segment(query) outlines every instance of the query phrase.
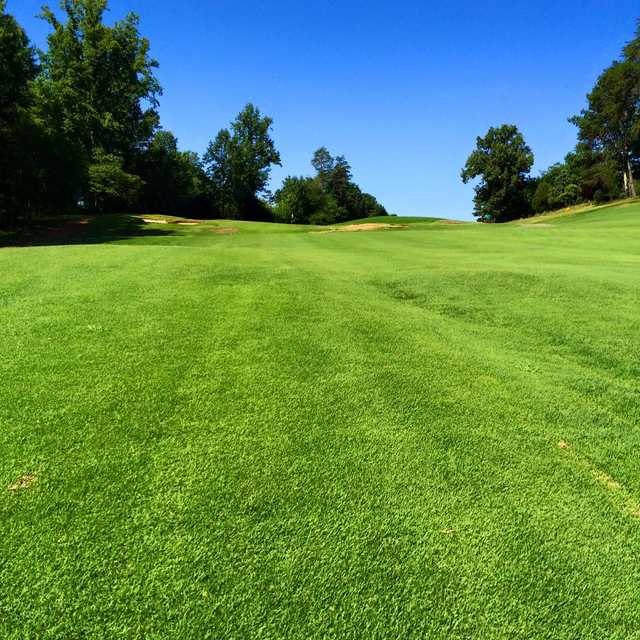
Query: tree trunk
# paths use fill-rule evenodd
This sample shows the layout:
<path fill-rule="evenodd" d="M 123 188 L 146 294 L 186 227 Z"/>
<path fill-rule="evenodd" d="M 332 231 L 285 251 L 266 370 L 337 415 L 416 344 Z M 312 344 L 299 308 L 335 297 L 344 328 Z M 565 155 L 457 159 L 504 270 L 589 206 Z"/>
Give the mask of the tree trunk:
<path fill-rule="evenodd" d="M 633 175 L 631 163 L 629 155 L 627 155 L 626 162 L 626 170 L 625 179 L 627 194 L 629 197 L 634 198 L 636 197 L 636 190 Z"/>

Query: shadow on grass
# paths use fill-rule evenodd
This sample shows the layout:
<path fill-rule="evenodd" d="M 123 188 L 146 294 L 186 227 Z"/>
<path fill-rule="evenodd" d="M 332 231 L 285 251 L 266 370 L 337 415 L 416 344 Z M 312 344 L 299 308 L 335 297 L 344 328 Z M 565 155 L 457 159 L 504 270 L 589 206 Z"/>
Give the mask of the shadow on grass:
<path fill-rule="evenodd" d="M 170 228 L 162 229 L 144 222 L 142 218 L 132 215 L 118 214 L 116 215 L 79 216 L 54 216 L 36 219 L 32 224 L 25 228 L 7 232 L 0 232 L 0 247 L 54 246 L 80 244 L 99 244 L 135 238 L 173 236 L 176 232 Z"/>

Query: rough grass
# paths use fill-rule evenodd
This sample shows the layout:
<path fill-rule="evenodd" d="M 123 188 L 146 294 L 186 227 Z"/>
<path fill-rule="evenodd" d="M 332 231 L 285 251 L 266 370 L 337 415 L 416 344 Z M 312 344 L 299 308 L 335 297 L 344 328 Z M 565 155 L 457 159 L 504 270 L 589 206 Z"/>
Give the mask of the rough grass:
<path fill-rule="evenodd" d="M 129 216 L 93 221 L 81 236 L 40 238 L 37 246 L 0 249 L 0 379 L 0 638 L 480 638 L 639 639 L 640 448 L 640 205 L 633 203 L 527 230 L 517 225 L 414 225 L 401 233 L 309 234 L 306 229 L 224 221 L 195 226 L 143 225 Z M 232 224 L 240 231 L 229 236 L 210 232 Z"/>

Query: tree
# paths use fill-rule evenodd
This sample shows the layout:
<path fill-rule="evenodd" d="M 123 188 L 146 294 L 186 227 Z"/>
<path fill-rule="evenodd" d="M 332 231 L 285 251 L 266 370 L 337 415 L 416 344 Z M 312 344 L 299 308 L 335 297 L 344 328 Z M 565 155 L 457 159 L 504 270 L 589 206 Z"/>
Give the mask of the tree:
<path fill-rule="evenodd" d="M 32 101 L 31 84 L 37 73 L 37 67 L 33 50 L 25 33 L 13 17 L 5 12 L 6 4 L 5 0 L 0 0 L 0 150 L 0 225 L 7 225 L 13 223 L 22 214 L 28 213 L 29 206 L 36 190 L 36 171 L 34 152 L 34 138 L 36 134 L 30 112 Z"/>
<path fill-rule="evenodd" d="M 56 144 L 63 139 L 67 141 L 65 155 L 74 155 L 81 181 L 75 191 L 81 193 L 87 178 L 87 168 L 97 152 L 120 157 L 126 169 L 130 170 L 139 154 L 146 148 L 159 120 L 157 110 L 160 87 L 153 70 L 159 65 L 149 55 L 149 42 L 140 36 L 137 16 L 131 13 L 113 26 L 106 26 L 103 21 L 108 0 L 62 0 L 61 5 L 66 20 L 61 21 L 51 9 L 44 6 L 42 16 L 52 28 L 48 41 L 48 49 L 42 58 L 42 71 L 36 84 L 40 120 L 47 128 L 52 139 Z"/>
<path fill-rule="evenodd" d="M 329 179 L 335 167 L 335 160 L 329 152 L 326 147 L 323 146 L 314 152 L 314 153 L 311 163 L 317 174 L 322 184 L 323 188 L 327 188 Z"/>
<path fill-rule="evenodd" d="M 623 176 L 624 190 L 629 197 L 636 197 L 633 170 L 633 165 L 637 157 L 637 151 L 640 139 L 640 63 L 632 58 L 616 61 L 601 74 L 593 90 L 588 96 L 588 108 L 569 120 L 579 128 L 579 140 L 596 151 L 600 151 L 617 161 Z M 630 54 L 635 55 L 635 48 L 627 48 Z"/>
<path fill-rule="evenodd" d="M 225 217 L 234 217 L 244 216 L 249 218 L 262 217 L 264 208 L 259 196 L 266 194 L 272 165 L 281 165 L 280 156 L 270 135 L 272 119 L 261 114 L 260 110 L 250 103 L 243 110 L 231 124 L 231 129 L 222 129 L 210 144 L 203 159 L 207 174 L 211 180 L 214 202 Z"/>
<path fill-rule="evenodd" d="M 336 207 L 335 203 L 323 188 L 321 182 L 317 179 L 306 177 L 296 177 L 288 176 L 283 182 L 281 188 L 277 190 L 274 196 L 275 206 L 274 213 L 277 221 L 295 224 L 330 224 L 336 221 Z"/>
<path fill-rule="evenodd" d="M 481 182 L 475 187 L 474 212 L 479 219 L 501 222 L 527 215 L 530 211 L 530 204 L 527 198 L 529 175 L 535 157 L 515 125 L 503 125 L 496 128 L 490 128 L 484 138 L 478 137 L 476 143 L 476 149 L 471 153 L 461 174 L 464 184 L 479 177 Z"/>
<path fill-rule="evenodd" d="M 225 218 L 231 218 L 236 216 L 239 209 L 238 204 L 235 200 L 234 185 L 234 162 L 235 150 L 230 131 L 226 129 L 222 129 L 208 147 L 203 159 L 206 172 L 211 184 L 211 194 L 214 208 Z"/>
<path fill-rule="evenodd" d="M 311 163 L 316 171 L 316 179 L 333 202 L 332 213 L 337 221 L 343 221 L 372 216 L 380 216 L 387 215 L 386 211 L 371 194 L 364 193 L 353 181 L 352 168 L 343 154 L 334 158 L 325 147 L 321 147 L 314 153 Z"/>
<path fill-rule="evenodd" d="M 532 209 L 538 213 L 557 209 L 573 205 L 580 201 L 581 197 L 580 176 L 572 170 L 572 166 L 567 162 L 554 164 L 540 177 L 532 200 Z"/>
<path fill-rule="evenodd" d="M 177 138 L 170 131 L 160 130 L 154 135 L 148 150 L 139 163 L 138 172 L 145 182 L 143 197 L 143 208 L 148 211 L 155 211 L 168 213 L 207 216 L 208 210 L 206 205 L 207 195 L 207 181 L 197 153 L 179 151 Z"/>
<path fill-rule="evenodd" d="M 127 173 L 123 168 L 123 162 L 121 158 L 112 154 L 106 154 L 99 150 L 95 152 L 93 160 L 88 169 L 89 183 L 88 192 L 95 210 L 100 213 L 108 211 L 116 211 L 122 207 L 129 207 L 134 205 L 143 185 L 142 179 L 138 176 Z"/>

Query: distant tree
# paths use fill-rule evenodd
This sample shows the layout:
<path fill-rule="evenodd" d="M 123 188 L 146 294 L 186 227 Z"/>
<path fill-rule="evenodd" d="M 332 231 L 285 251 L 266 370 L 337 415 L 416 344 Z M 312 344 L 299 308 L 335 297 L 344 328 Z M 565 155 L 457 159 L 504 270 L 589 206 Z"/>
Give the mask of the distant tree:
<path fill-rule="evenodd" d="M 288 176 L 274 195 L 275 208 L 274 213 L 276 221 L 295 224 L 330 224 L 335 222 L 336 206 L 329 195 L 323 190 L 321 182 L 317 179 L 306 177 L 296 177 Z"/>
<path fill-rule="evenodd" d="M 238 214 L 238 204 L 235 199 L 234 186 L 234 146 L 232 142 L 232 135 L 228 129 L 222 129 L 210 144 L 203 158 L 203 163 L 211 185 L 211 192 L 214 208 L 225 218 L 232 218 Z"/>
<path fill-rule="evenodd" d="M 203 159 L 205 169 L 211 181 L 214 202 L 225 217 L 235 217 L 259 218 L 265 216 L 265 208 L 260 196 L 265 195 L 272 165 L 281 165 L 281 160 L 270 133 L 273 119 L 261 114 L 260 110 L 249 103 L 231 124 L 231 130 L 222 129 L 210 144 Z"/>
<path fill-rule="evenodd" d="M 578 176 L 582 201 L 591 201 L 596 199 L 594 194 L 599 193 L 599 199 L 605 201 L 618 198 L 621 194 L 619 165 L 616 160 L 584 143 L 578 143 L 574 151 L 567 155 L 565 161 L 572 173 Z"/>
<path fill-rule="evenodd" d="M 503 125 L 496 128 L 490 128 L 485 137 L 477 137 L 476 148 L 469 157 L 461 174 L 464 184 L 479 177 L 480 183 L 475 187 L 474 212 L 479 219 L 501 222 L 528 215 L 531 211 L 528 196 L 529 173 L 534 161 L 534 156 L 517 127 L 512 125 Z"/>
<path fill-rule="evenodd" d="M 318 149 L 314 153 L 311 163 L 321 183 L 323 188 L 327 188 L 329 179 L 335 167 L 335 160 L 326 147 L 323 146 Z"/>
<path fill-rule="evenodd" d="M 154 136 L 147 151 L 142 157 L 138 167 L 138 172 L 145 182 L 143 193 L 143 208 L 148 211 L 201 216 L 207 216 L 207 179 L 200 162 L 198 155 L 192 152 L 179 152 L 177 139 L 170 131 L 160 130 Z"/>
<path fill-rule="evenodd" d="M 386 209 L 382 204 L 380 204 L 374 196 L 368 193 L 362 193 L 361 195 L 362 217 L 380 217 L 389 215 Z"/>
<path fill-rule="evenodd" d="M 0 0 L 0 225 L 9 225 L 26 213 L 37 189 L 37 182 L 34 151 L 36 133 L 30 111 L 32 104 L 31 84 L 37 73 L 34 52 L 24 31 L 12 16 L 5 12 L 6 4 L 5 0 Z"/>
<path fill-rule="evenodd" d="M 92 206 L 97 212 L 101 213 L 134 206 L 144 183 L 140 177 L 126 172 L 123 168 L 123 162 L 121 158 L 112 154 L 107 154 L 99 150 L 94 153 L 93 160 L 88 169 L 89 183 L 88 191 Z"/>
<path fill-rule="evenodd" d="M 581 198 L 580 176 L 572 171 L 572 167 L 567 162 L 554 164 L 539 179 L 533 198 L 532 205 L 534 212 L 543 212 L 570 206 L 579 202 Z"/>
<path fill-rule="evenodd" d="M 36 84 L 39 118 L 47 128 L 53 144 L 58 146 L 61 140 L 65 140 L 59 160 L 70 164 L 72 154 L 79 169 L 75 171 L 86 185 L 88 167 L 96 153 L 121 157 L 125 170 L 130 171 L 140 153 L 146 148 L 159 120 L 157 110 L 160 86 L 154 74 L 157 62 L 149 56 L 149 43 L 138 31 L 138 18 L 134 13 L 110 26 L 104 25 L 104 14 L 107 8 L 107 0 L 64 0 L 61 4 L 65 20 L 61 21 L 53 11 L 45 6 L 41 15 L 53 30 L 48 38 L 48 49 L 42 57 L 42 71 Z M 82 193 L 83 184 L 77 184 L 75 192 Z"/>
<path fill-rule="evenodd" d="M 570 120 L 579 128 L 579 140 L 596 151 L 600 151 L 618 162 L 623 178 L 625 193 L 632 198 L 636 196 L 633 166 L 637 158 L 637 153 L 640 140 L 640 63 L 631 58 L 614 63 L 601 74 L 593 90 L 588 96 L 588 107 Z M 630 49 L 632 53 L 636 50 Z"/>
<path fill-rule="evenodd" d="M 321 147 L 314 153 L 311 164 L 316 171 L 316 179 L 326 193 L 331 199 L 332 216 L 336 216 L 334 221 L 343 221 L 365 217 L 387 215 L 385 208 L 370 194 L 365 193 L 354 183 L 351 166 L 344 156 L 333 157 L 325 147 Z"/>

